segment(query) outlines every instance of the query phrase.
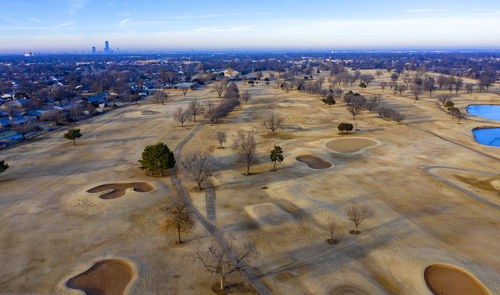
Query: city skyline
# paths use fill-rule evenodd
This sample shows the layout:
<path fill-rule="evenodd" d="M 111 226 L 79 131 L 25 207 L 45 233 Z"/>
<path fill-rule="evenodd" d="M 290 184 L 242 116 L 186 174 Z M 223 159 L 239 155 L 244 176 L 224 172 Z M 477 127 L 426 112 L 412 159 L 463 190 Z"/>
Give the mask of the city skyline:
<path fill-rule="evenodd" d="M 92 45 L 99 49 L 105 40 L 112 40 L 114 48 L 118 47 L 127 51 L 168 50 L 253 49 L 466 49 L 500 49 L 500 39 L 493 37 L 500 35 L 500 4 L 495 1 L 431 1 L 425 0 L 415 4 L 402 3 L 398 1 L 387 1 L 376 3 L 364 0 L 353 3 L 342 1 L 315 1 L 306 5 L 294 0 L 269 3 L 258 0 L 251 5 L 239 3 L 206 3 L 202 1 L 174 1 L 167 3 L 152 0 L 139 3 L 128 1 L 109 1 L 101 2 L 93 0 L 49 1 L 40 2 L 29 0 L 21 3 L 12 1 L 4 4 L 0 17 L 0 53 L 17 53 L 26 51 L 47 52 L 90 52 Z"/>

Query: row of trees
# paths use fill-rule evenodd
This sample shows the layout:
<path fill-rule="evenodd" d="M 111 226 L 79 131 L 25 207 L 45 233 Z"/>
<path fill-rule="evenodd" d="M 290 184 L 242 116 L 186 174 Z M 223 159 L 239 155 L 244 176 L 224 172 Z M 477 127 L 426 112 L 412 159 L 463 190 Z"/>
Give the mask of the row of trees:
<path fill-rule="evenodd" d="M 173 153 L 166 144 L 162 143 L 152 145 L 146 146 L 139 161 L 141 169 L 147 171 L 152 175 L 159 172 L 161 176 L 164 176 L 164 172 L 177 164 Z M 181 161 L 182 166 L 186 169 L 188 178 L 195 182 L 199 189 L 203 189 L 202 184 L 213 172 L 217 165 L 215 159 L 208 153 L 199 151 L 195 151 L 185 155 Z M 255 133 L 251 131 L 245 132 L 239 131 L 233 143 L 232 149 L 239 155 L 239 160 L 245 164 L 246 170 L 246 175 L 250 175 L 250 169 L 251 165 L 257 162 Z M 276 170 L 276 163 L 284 161 L 283 151 L 281 147 L 275 145 L 270 152 L 270 159 L 273 164 L 272 171 Z M 222 149 L 222 145 L 226 140 L 226 136 L 224 132 L 217 132 L 216 137 Z"/>
<path fill-rule="evenodd" d="M 224 85 L 228 85 L 220 82 L 216 86 L 216 90 L 220 97 L 222 93 L 219 92 L 218 87 L 220 87 L 223 89 L 224 93 L 223 101 L 217 106 L 209 105 L 209 109 L 207 113 L 207 116 L 211 123 L 212 124 L 217 123 L 218 120 L 225 117 L 235 108 L 240 105 L 240 93 L 238 88 L 236 84 L 232 83 L 227 86 Z M 244 97 L 247 102 L 250 97 L 246 91 Z"/>
<path fill-rule="evenodd" d="M 348 105 L 348 110 L 355 120 L 357 115 L 359 115 L 363 109 L 367 110 L 370 112 L 374 112 L 378 114 L 380 118 L 392 120 L 399 123 L 404 120 L 404 116 L 399 112 L 388 107 L 381 106 L 379 102 L 376 98 L 374 99 L 368 100 L 358 93 L 353 93 L 351 90 L 344 95 L 344 100 Z"/>
<path fill-rule="evenodd" d="M 438 95 L 438 100 L 445 108 L 452 117 L 457 119 L 457 123 L 460 123 L 461 120 L 465 119 L 465 114 L 460 111 L 460 109 L 456 108 L 453 101 L 452 100 L 452 96 L 450 95 L 440 95 L 439 97 Z"/>

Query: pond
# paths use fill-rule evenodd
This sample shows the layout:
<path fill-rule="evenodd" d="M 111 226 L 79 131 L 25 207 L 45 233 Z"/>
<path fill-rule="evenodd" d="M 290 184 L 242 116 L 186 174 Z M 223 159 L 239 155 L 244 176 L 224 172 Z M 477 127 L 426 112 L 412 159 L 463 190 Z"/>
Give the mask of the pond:
<path fill-rule="evenodd" d="M 474 135 L 477 141 L 482 144 L 491 146 L 500 147 L 500 128 L 486 128 L 484 129 L 479 129 L 473 130 Z"/>
<path fill-rule="evenodd" d="M 469 105 L 467 108 L 467 112 L 472 115 L 478 116 L 489 119 L 498 120 L 500 121 L 500 105 Z"/>

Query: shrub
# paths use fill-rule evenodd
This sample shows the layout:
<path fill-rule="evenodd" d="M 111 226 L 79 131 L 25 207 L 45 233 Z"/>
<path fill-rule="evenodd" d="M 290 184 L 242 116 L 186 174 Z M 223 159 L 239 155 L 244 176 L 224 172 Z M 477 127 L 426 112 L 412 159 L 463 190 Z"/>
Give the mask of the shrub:
<path fill-rule="evenodd" d="M 338 126 L 338 130 L 343 133 L 347 133 L 353 130 L 353 125 L 350 123 L 340 123 Z"/>
<path fill-rule="evenodd" d="M 322 99 L 322 102 L 328 105 L 334 105 L 336 102 L 332 95 L 330 93 L 327 97 Z"/>

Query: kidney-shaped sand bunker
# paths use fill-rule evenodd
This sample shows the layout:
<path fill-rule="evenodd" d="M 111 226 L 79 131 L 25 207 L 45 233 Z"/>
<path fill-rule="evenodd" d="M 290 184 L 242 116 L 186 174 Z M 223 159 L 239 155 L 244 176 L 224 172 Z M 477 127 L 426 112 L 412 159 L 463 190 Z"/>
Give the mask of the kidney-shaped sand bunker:
<path fill-rule="evenodd" d="M 153 186 L 147 183 L 141 182 L 136 182 L 132 183 L 117 183 L 101 185 L 93 188 L 87 191 L 89 193 L 96 193 L 105 191 L 112 190 L 112 191 L 102 195 L 100 195 L 100 199 L 111 199 L 118 198 L 124 195 L 127 189 L 132 188 L 137 192 L 149 192 L 153 190 Z"/>
<path fill-rule="evenodd" d="M 436 295 L 488 295 L 490 294 L 484 286 L 475 278 L 463 270 L 459 268 L 447 265 L 435 264 L 427 267 L 424 273 L 425 280 L 430 290 Z"/>
<path fill-rule="evenodd" d="M 103 260 L 96 263 L 88 270 L 70 279 L 66 282 L 66 286 L 73 289 L 80 289 L 88 295 L 123 295 L 127 287 L 134 275 L 133 269 L 129 263 L 124 260 L 118 259 L 110 259 L 106 260 Z"/>
<path fill-rule="evenodd" d="M 327 162 L 320 158 L 312 155 L 301 155 L 296 158 L 296 159 L 301 162 L 306 163 L 310 168 L 315 169 L 324 169 L 332 167 L 331 163 Z"/>

